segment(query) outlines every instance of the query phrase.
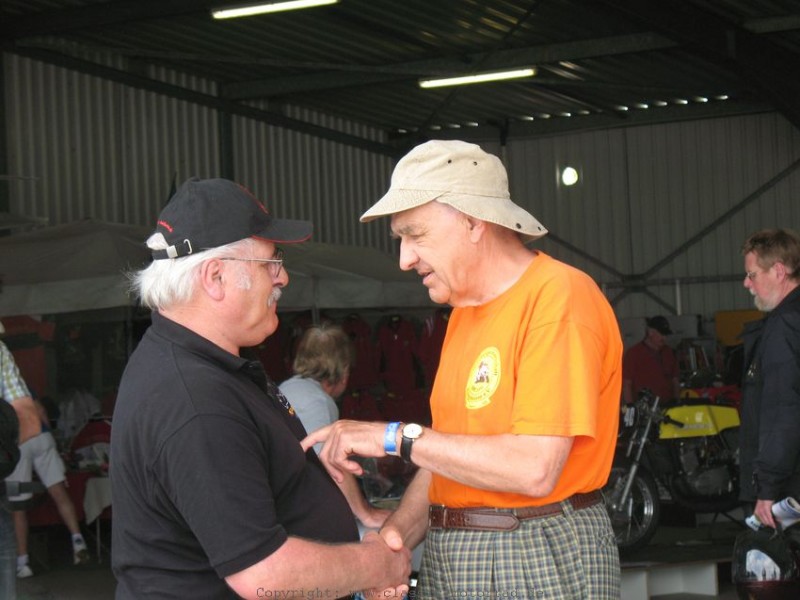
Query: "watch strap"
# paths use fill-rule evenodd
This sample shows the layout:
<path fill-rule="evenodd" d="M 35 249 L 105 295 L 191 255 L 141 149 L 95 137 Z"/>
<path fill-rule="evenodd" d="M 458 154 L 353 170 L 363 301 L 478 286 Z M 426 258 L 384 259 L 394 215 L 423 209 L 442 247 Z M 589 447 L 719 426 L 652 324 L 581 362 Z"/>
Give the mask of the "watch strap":
<path fill-rule="evenodd" d="M 414 438 L 402 437 L 401 440 L 400 456 L 407 462 L 411 462 L 411 453 L 413 442 L 415 441 Z"/>

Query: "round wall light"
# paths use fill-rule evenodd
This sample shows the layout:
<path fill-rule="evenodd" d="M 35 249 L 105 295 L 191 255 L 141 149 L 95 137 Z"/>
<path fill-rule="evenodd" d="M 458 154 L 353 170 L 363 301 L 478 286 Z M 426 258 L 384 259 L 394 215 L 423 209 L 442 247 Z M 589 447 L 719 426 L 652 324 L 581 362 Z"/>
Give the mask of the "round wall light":
<path fill-rule="evenodd" d="M 566 167 L 562 169 L 561 176 L 561 181 L 563 185 L 567 186 L 571 186 L 577 183 L 579 179 L 579 175 L 577 170 L 572 167 Z"/>

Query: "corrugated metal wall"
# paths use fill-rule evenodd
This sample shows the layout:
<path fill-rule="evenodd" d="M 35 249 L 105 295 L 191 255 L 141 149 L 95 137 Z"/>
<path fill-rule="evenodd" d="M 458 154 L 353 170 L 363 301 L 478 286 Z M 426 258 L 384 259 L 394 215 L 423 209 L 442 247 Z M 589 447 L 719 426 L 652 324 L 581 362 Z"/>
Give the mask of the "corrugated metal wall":
<path fill-rule="evenodd" d="M 5 65 L 9 173 L 34 179 L 11 180 L 10 208 L 13 212 L 47 219 L 52 225 L 90 217 L 115 222 L 149 225 L 167 199 L 173 177 L 184 178 L 191 174 L 210 176 L 217 172 L 219 148 L 216 115 L 212 110 L 11 55 L 5 54 Z M 190 87 L 201 83 L 174 77 L 173 83 Z"/>
<path fill-rule="evenodd" d="M 513 142 L 503 149 L 496 143 L 483 144 L 486 149 L 502 156 L 509 168 L 512 197 L 536 215 L 553 233 L 539 247 L 585 270 L 604 285 L 621 318 L 671 312 L 709 316 L 719 309 L 749 308 L 751 300 L 739 282 L 689 283 L 689 279 L 737 275 L 743 272 L 738 249 L 747 234 L 759 228 L 778 225 L 800 228 L 800 171 L 792 167 L 800 158 L 800 133 L 776 113 L 662 125 L 600 131 Z M 239 117 L 232 119 L 233 157 L 222 157 L 218 117 L 213 110 L 6 54 L 5 63 L 9 173 L 33 178 L 10 181 L 10 211 L 47 219 L 54 224 L 87 217 L 143 225 L 151 224 L 167 197 L 173 178 L 219 176 L 224 158 L 232 161 L 235 178 L 252 189 L 277 215 L 314 220 L 316 240 L 393 249 L 386 220 L 360 225 L 357 216 L 387 189 L 393 164 L 387 157 Z M 380 140 L 379 134 L 360 126 L 306 111 L 289 109 L 289 116 L 365 138 Z M 213 84 L 159 71 L 151 76 L 213 95 Z M 651 295 L 619 286 L 622 275 L 667 281 L 647 288 Z M 579 169 L 582 181 L 570 189 L 557 184 L 558 169 L 569 164 Z M 696 238 L 696 242 L 656 269 L 671 252 Z M 747 206 L 714 226 L 715 221 L 749 198 Z"/>
<path fill-rule="evenodd" d="M 376 247 L 386 251 L 392 250 L 387 223 L 359 224 L 358 217 L 387 189 L 393 163 L 386 157 L 362 150 L 240 118 L 236 118 L 234 127 L 236 178 L 262 194 L 267 203 L 276 214 L 311 220 L 315 228 L 314 239 L 318 241 Z M 306 111 L 293 111 L 289 116 L 331 129 L 369 139 L 375 135 L 370 129 Z"/>
<path fill-rule="evenodd" d="M 174 179 L 179 183 L 190 176 L 209 177 L 221 176 L 223 161 L 218 116 L 214 110 L 6 54 L 5 63 L 9 173 L 23 178 L 10 181 L 10 211 L 46 219 L 53 225 L 87 217 L 130 224 L 151 225 L 167 198 Z M 248 186 L 277 215 L 314 220 L 316 228 L 315 241 L 372 246 L 388 251 L 392 248 L 386 223 L 359 225 L 357 216 L 386 190 L 393 163 L 386 157 L 240 117 L 233 118 L 233 159 L 235 179 Z M 319 115 L 298 111 L 290 116 L 370 139 L 378 139 L 376 131 Z M 147 73 L 153 78 L 208 94 L 216 93 L 213 84 L 162 71 Z"/>
<path fill-rule="evenodd" d="M 769 114 L 600 131 L 513 143 L 506 149 L 513 197 L 535 214 L 560 242 L 545 238 L 540 248 L 589 272 L 605 286 L 620 318 L 674 312 L 712 316 L 716 310 L 751 308 L 751 298 L 741 285 L 741 281 L 689 283 L 694 280 L 744 275 L 739 247 L 749 234 L 763 227 L 800 227 L 800 133 L 778 114 Z M 568 164 L 578 168 L 582 181 L 571 189 L 557 184 L 558 169 Z M 619 286 L 622 276 L 644 275 L 643 282 L 663 282 L 646 288 L 652 295 Z M 686 248 L 670 258 L 672 253 L 686 244 Z"/>

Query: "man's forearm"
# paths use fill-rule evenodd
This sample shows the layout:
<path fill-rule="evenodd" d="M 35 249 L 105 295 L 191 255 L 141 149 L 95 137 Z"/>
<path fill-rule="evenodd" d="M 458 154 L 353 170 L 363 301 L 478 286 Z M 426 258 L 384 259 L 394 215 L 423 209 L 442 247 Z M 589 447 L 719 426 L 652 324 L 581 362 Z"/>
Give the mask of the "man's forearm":
<path fill-rule="evenodd" d="M 413 550 L 425 537 L 427 531 L 429 499 L 428 494 L 431 478 L 431 472 L 420 468 L 415 477 L 404 492 L 399 508 L 389 517 L 384 525 L 384 529 L 392 528 L 398 532 L 402 538 L 405 546 Z"/>
<path fill-rule="evenodd" d="M 318 594 L 313 597 L 339 598 L 360 590 L 373 589 L 383 589 L 407 584 L 410 571 L 410 552 L 405 548 L 399 551 L 390 550 L 378 535 L 372 534 L 361 543 L 327 544 L 291 537 L 276 551 L 254 565 L 226 578 L 228 584 L 241 598 L 254 599 L 269 597 L 278 598 L 309 598 L 309 593 Z"/>
<path fill-rule="evenodd" d="M 372 506 L 364 495 L 356 477 L 349 473 L 344 473 L 344 478 L 341 483 L 336 482 L 346 499 L 351 510 L 357 519 L 365 526 L 369 528 L 378 528 L 382 525 L 389 513 L 389 511 L 378 509 Z"/>

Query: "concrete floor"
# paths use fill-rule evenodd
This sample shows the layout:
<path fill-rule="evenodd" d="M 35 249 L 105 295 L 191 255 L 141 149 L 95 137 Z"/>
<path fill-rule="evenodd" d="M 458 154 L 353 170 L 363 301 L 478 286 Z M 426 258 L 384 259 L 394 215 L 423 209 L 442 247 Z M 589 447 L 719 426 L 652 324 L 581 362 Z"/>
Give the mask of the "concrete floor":
<path fill-rule="evenodd" d="M 17 600 L 113 600 L 116 586 L 116 582 L 108 565 L 90 565 L 78 567 L 61 567 L 38 573 L 32 577 L 24 580 L 18 580 Z"/>
<path fill-rule="evenodd" d="M 17 581 L 17 600 L 113 600 L 116 584 L 109 564 L 110 532 L 109 522 L 103 521 L 100 532 L 101 543 L 99 560 L 94 526 L 84 531 L 92 556 L 90 563 L 78 566 L 72 565 L 72 549 L 68 530 L 62 526 L 32 528 L 29 537 L 30 564 L 35 576 Z"/>
<path fill-rule="evenodd" d="M 717 564 L 718 595 L 713 596 L 688 593 L 668 594 L 652 596 L 651 600 L 736 600 L 738 596 L 731 580 L 731 560 L 735 538 L 744 527 L 741 521 L 736 522 L 720 517 L 711 523 L 708 515 L 702 515 L 699 520 L 689 513 L 672 510 L 668 507 L 662 515 L 662 524 L 648 546 L 636 552 L 634 556 L 622 556 L 623 569 L 626 564 L 647 563 L 688 563 L 709 561 Z"/>

